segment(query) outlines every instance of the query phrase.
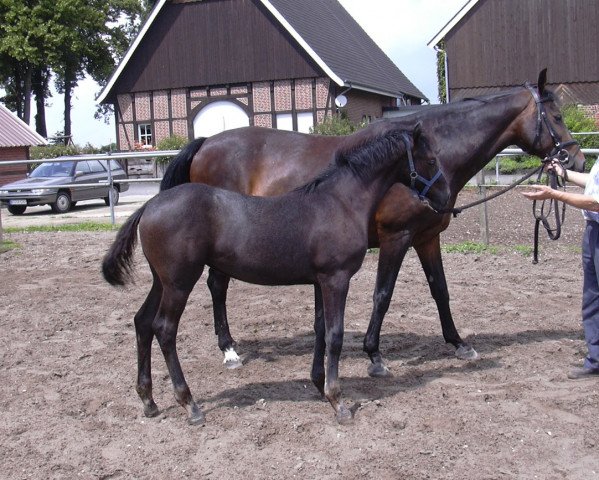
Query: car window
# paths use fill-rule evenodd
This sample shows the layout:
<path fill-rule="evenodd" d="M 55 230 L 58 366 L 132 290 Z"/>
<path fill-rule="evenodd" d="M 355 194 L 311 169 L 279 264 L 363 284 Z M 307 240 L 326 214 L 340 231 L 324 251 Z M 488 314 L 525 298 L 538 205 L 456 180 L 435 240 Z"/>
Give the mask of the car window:
<path fill-rule="evenodd" d="M 120 169 L 122 169 L 122 167 L 120 164 L 117 160 L 111 160 L 110 163 L 110 170 L 112 171 Z M 107 164 L 109 163 L 105 160 L 100 160 L 100 161 L 105 168 L 107 169 Z"/>
<path fill-rule="evenodd" d="M 70 176 L 73 169 L 74 162 L 71 161 L 67 162 L 45 162 L 41 164 L 35 169 L 31 172 L 30 177 L 36 178 L 45 177 L 66 177 Z"/>
<path fill-rule="evenodd" d="M 106 171 L 105 169 L 99 161 L 95 160 L 89 160 L 88 163 L 92 173 L 102 173 Z"/>
<path fill-rule="evenodd" d="M 81 172 L 85 174 L 87 174 L 91 173 L 91 171 L 87 161 L 80 161 L 77 163 L 76 170 L 76 171 Z"/>

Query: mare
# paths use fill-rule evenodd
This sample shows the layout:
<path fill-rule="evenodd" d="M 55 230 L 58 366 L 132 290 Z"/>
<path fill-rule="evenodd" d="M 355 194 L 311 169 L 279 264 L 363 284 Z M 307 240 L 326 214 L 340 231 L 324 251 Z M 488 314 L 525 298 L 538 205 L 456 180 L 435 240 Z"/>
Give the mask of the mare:
<path fill-rule="evenodd" d="M 330 163 L 338 151 L 363 142 L 390 127 L 411 129 L 418 122 L 429 139 L 433 137 L 438 150 L 434 152 L 451 189 L 450 208 L 464 185 L 499 152 L 510 145 L 516 145 L 529 154 L 543 158 L 560 154 L 568 157 L 568 165 L 582 171 L 584 158 L 563 122 L 559 108 L 551 91 L 546 88 L 546 70 L 542 70 L 536 86 L 528 85 L 507 89 L 497 94 L 483 96 L 445 105 L 422 107 L 412 115 L 378 121 L 350 136 L 321 136 L 252 127 L 227 131 L 209 138 L 201 138 L 190 142 L 170 164 L 161 183 L 161 191 L 186 182 L 200 182 L 252 195 L 277 195 L 291 190 L 303 184 Z M 449 294 L 440 251 L 440 234 L 449 224 L 452 215 L 436 215 L 414 197 L 406 186 L 397 183 L 389 189 L 373 216 L 369 233 L 369 247 L 380 247 L 379 259 L 372 314 L 363 346 L 371 361 L 367 372 L 372 376 L 382 376 L 390 374 L 379 349 L 382 321 L 388 309 L 402 261 L 411 245 L 416 250 L 438 310 L 444 340 L 454 346 L 457 358 L 472 359 L 479 357 L 477 352 L 460 337 L 451 314 Z M 210 270 L 208 281 L 213 300 L 215 327 L 219 346 L 225 354 L 225 363 L 233 367 L 240 365 L 229 329 L 225 306 L 229 278 L 222 272 Z"/>
<path fill-rule="evenodd" d="M 330 402 L 340 424 L 352 419 L 351 411 L 342 403 L 338 375 L 338 366 L 343 340 L 345 303 L 350 279 L 360 268 L 367 250 L 369 221 L 379 201 L 394 182 L 410 183 L 419 174 L 427 183 L 427 202 L 443 207 L 449 198 L 449 190 L 427 141 L 415 128 L 413 137 L 403 130 L 391 130 L 349 150 L 338 153 L 332 166 L 304 187 L 278 197 L 254 197 L 202 184 L 186 184 L 161 192 L 135 212 L 121 228 L 103 260 L 102 268 L 105 279 L 112 285 L 124 285 L 130 276 L 138 228 L 142 249 L 152 271 L 153 282 L 147 298 L 135 316 L 138 358 L 137 390 L 147 416 L 158 415 L 158 408 L 153 399 L 150 356 L 152 340 L 156 336 L 167 365 L 178 403 L 186 409 L 189 423 L 196 424 L 204 422 L 204 415 L 194 400 L 185 379 L 176 351 L 176 336 L 179 322 L 190 293 L 207 265 L 227 275 L 247 282 L 268 285 L 313 284 L 315 292 L 315 347 L 311 378 L 316 387 Z"/>

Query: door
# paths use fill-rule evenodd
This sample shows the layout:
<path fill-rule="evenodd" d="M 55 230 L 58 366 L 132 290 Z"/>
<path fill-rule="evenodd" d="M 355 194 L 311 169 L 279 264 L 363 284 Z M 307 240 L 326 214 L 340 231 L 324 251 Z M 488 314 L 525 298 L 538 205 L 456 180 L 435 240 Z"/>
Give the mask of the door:
<path fill-rule="evenodd" d="M 211 136 L 223 131 L 235 128 L 249 126 L 249 117 L 242 107 L 236 103 L 229 101 L 217 101 L 208 104 L 198 112 L 193 122 L 194 134 L 194 138 Z"/>

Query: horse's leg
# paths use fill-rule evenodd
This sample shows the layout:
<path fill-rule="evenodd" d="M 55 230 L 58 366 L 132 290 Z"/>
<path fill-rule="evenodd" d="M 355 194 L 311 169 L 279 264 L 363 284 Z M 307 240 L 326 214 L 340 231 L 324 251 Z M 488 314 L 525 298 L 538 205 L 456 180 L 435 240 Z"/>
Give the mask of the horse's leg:
<path fill-rule="evenodd" d="M 417 252 L 429 285 L 431 293 L 436 303 L 441 321 L 442 331 L 445 342 L 450 343 L 456 348 L 455 354 L 458 358 L 466 360 L 473 360 L 479 357 L 478 353 L 467 343 L 462 340 L 455 326 L 451 313 L 449 302 L 449 295 L 442 260 L 439 235 L 427 242 L 413 246 Z"/>
<path fill-rule="evenodd" d="M 148 417 L 153 417 L 159 414 L 159 410 L 153 399 L 152 390 L 151 363 L 151 347 L 154 334 L 152 328 L 152 323 L 155 317 L 160 301 L 162 293 L 162 289 L 160 281 L 155 274 L 153 283 L 150 291 L 145 301 L 135 316 L 135 322 L 138 360 L 138 375 L 137 379 L 136 390 L 144 405 L 144 414 Z"/>
<path fill-rule="evenodd" d="M 227 291 L 230 279 L 231 278 L 221 273 L 210 268 L 207 283 L 211 293 L 213 306 L 214 321 L 215 333 L 218 337 L 218 346 L 224 354 L 224 358 L 223 362 L 227 368 L 234 369 L 242 366 L 242 362 L 235 349 L 236 344 L 230 333 L 227 317 L 226 306 Z"/>
<path fill-rule="evenodd" d="M 344 324 L 344 313 L 349 284 L 349 277 L 341 273 L 320 282 L 322 295 L 325 330 L 326 354 L 327 360 L 326 365 L 324 391 L 325 396 L 332 406 L 336 413 L 336 419 L 341 424 L 348 423 L 353 419 L 350 411 L 341 400 L 341 390 L 338 376 L 339 360 L 343 344 Z"/>
<path fill-rule="evenodd" d="M 379 257 L 375 290 L 373 296 L 373 308 L 369 325 L 363 343 L 363 349 L 369 356 L 371 363 L 368 368 L 368 374 L 372 377 L 383 377 L 392 375 L 384 362 L 380 349 L 380 334 L 384 317 L 388 310 L 399 271 L 404 258 L 410 246 L 410 238 L 407 234 L 382 235 L 381 233 Z"/>
<path fill-rule="evenodd" d="M 325 376 L 324 361 L 326 344 L 325 341 L 325 327 L 323 311 L 322 294 L 320 286 L 317 284 L 314 285 L 315 297 L 315 317 L 314 322 L 315 342 L 313 362 L 311 374 L 311 380 L 321 394 L 324 396 Z"/>
<path fill-rule="evenodd" d="M 188 423 L 193 424 L 202 424 L 206 418 L 194 400 L 185 379 L 178 357 L 176 347 L 176 338 L 179 322 L 193 285 L 188 289 L 182 289 L 164 285 L 162 297 L 158 311 L 153 323 L 153 328 L 166 362 L 173 385 L 177 402 L 186 409 L 188 416 Z"/>

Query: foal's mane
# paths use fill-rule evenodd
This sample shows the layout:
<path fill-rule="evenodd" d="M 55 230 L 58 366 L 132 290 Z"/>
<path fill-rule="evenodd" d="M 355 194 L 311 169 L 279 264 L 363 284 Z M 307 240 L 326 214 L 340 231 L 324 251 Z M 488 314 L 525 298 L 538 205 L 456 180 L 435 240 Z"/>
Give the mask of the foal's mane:
<path fill-rule="evenodd" d="M 353 176 L 358 178 L 364 182 L 371 178 L 373 174 L 377 172 L 379 167 L 391 158 L 397 159 L 406 154 L 406 149 L 412 147 L 405 145 L 405 135 L 412 143 L 412 137 L 403 130 L 395 129 L 344 150 L 337 152 L 333 163 L 314 179 L 307 184 L 296 189 L 304 193 L 311 193 L 328 180 L 344 172 L 348 172 Z"/>

